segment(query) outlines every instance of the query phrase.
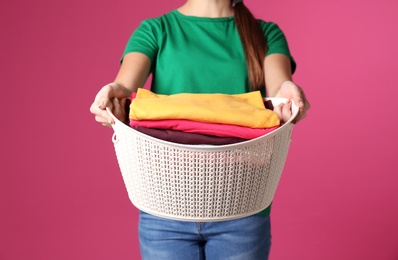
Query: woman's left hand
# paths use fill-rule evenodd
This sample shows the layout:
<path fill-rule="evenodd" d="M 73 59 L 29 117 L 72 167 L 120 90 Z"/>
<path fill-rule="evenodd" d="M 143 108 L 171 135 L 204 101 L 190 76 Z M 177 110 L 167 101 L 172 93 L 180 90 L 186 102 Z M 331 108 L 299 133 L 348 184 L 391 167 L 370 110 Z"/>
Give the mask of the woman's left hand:
<path fill-rule="evenodd" d="M 299 112 L 297 116 L 294 121 L 294 123 L 296 123 L 305 118 L 307 112 L 310 108 L 310 104 L 306 97 L 304 92 L 303 89 L 291 81 L 285 81 L 281 86 L 275 97 L 281 98 L 285 98 L 293 102 L 298 106 L 299 110 Z M 282 107 L 286 109 L 286 104 Z"/>

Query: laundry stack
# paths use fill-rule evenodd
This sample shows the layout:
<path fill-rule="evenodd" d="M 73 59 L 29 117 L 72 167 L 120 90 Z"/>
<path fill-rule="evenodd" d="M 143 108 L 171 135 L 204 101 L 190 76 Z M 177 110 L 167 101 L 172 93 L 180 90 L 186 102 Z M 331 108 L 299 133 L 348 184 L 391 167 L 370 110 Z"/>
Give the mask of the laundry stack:
<path fill-rule="evenodd" d="M 260 91 L 255 91 L 247 93 L 231 95 L 225 94 L 197 94 L 185 93 L 169 95 L 164 95 L 156 94 L 148 90 L 140 88 L 132 95 L 129 115 L 131 127 L 138 131 L 153 137 L 167 141 L 176 143 L 194 145 L 222 145 L 231 144 L 253 139 L 264 135 L 276 129 L 280 126 L 280 120 L 277 114 L 271 110 L 266 108 Z"/>

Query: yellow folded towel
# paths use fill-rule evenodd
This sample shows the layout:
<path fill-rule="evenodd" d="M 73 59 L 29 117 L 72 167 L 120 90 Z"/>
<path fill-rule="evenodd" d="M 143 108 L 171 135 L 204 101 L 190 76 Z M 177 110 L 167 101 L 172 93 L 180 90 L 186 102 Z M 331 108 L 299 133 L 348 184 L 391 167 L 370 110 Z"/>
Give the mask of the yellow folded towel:
<path fill-rule="evenodd" d="M 281 125 L 278 115 L 271 110 L 266 109 L 260 91 L 256 91 L 242 94 L 231 95 L 225 94 L 197 94 L 185 93 L 170 95 L 162 95 L 156 94 L 148 90 L 140 88 L 137 93 L 130 106 L 130 119 L 135 120 L 153 120 L 176 119 L 183 119 L 201 122 L 212 123 L 230 124 L 255 128 L 268 128 Z"/>

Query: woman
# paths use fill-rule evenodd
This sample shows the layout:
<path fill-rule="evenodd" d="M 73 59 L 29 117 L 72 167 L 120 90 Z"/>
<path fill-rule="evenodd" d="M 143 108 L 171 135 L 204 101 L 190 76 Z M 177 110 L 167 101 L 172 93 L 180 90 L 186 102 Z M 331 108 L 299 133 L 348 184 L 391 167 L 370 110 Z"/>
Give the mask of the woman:
<path fill-rule="evenodd" d="M 188 0 L 184 5 L 163 16 L 143 21 L 131 36 L 122 58 L 120 69 L 114 81 L 100 89 L 90 109 L 96 120 L 107 127 L 114 122 L 104 109 L 110 107 L 115 115 L 122 120 L 128 120 L 124 109 L 126 100 L 146 82 L 148 75 L 152 73 L 151 91 L 159 94 L 192 93 L 214 93 L 237 94 L 259 89 L 269 97 L 283 97 L 294 102 L 301 109 L 296 122 L 304 118 L 309 108 L 309 104 L 301 88 L 291 81 L 296 64 L 290 54 L 285 37 L 277 25 L 260 20 L 256 20 L 242 2 L 238 0 Z M 267 259 L 270 247 L 270 230 L 269 207 L 258 214 L 236 220 L 206 223 L 184 222 L 160 218 L 140 211 L 139 234 L 142 259 Z M 291 102 L 287 103 L 275 108 L 282 121 L 287 120 L 291 115 Z"/>

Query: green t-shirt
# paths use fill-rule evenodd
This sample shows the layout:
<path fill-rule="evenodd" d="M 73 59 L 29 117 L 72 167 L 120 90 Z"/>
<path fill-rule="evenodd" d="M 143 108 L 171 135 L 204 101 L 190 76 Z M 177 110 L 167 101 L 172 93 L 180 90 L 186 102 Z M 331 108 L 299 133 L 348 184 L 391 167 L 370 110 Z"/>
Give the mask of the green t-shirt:
<path fill-rule="evenodd" d="M 151 70 L 152 76 L 151 91 L 160 94 L 193 93 L 214 93 L 237 94 L 251 91 L 243 48 L 235 24 L 234 17 L 210 18 L 186 16 L 175 10 L 162 16 L 143 21 L 133 33 L 128 42 L 123 55 L 132 52 L 139 52 L 148 56 L 151 61 Z M 259 20 L 262 29 L 266 38 L 268 50 L 266 55 L 277 53 L 284 54 L 290 58 L 293 73 L 296 68 L 296 64 L 290 53 L 286 39 L 283 33 L 275 23 Z M 267 207 L 261 214 L 269 214 L 271 207 Z"/>
<path fill-rule="evenodd" d="M 142 22 L 129 39 L 123 55 L 132 52 L 139 52 L 148 56 L 152 63 L 151 71 L 152 77 L 151 90 L 156 93 L 161 94 L 192 93 L 215 93 L 236 94 L 251 91 L 248 80 L 248 75 L 243 48 L 234 21 L 234 17 L 210 18 L 186 16 L 175 10 L 160 17 L 146 20 Z M 296 65 L 290 54 L 287 42 L 283 33 L 275 23 L 259 21 L 267 41 L 268 49 L 267 55 L 275 53 L 285 54 L 291 59 L 292 71 L 295 70 Z"/>

